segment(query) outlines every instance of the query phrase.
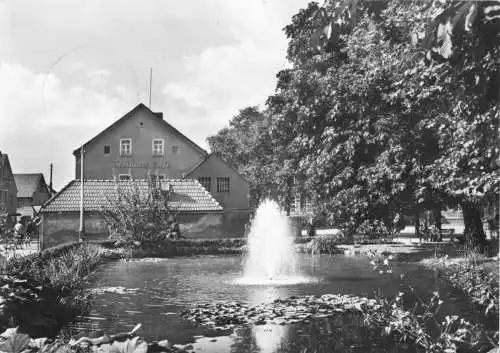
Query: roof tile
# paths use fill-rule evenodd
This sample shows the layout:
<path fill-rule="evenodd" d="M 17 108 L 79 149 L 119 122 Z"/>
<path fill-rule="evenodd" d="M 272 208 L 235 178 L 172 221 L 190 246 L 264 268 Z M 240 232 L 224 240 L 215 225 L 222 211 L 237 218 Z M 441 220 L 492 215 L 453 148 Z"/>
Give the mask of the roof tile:
<path fill-rule="evenodd" d="M 170 179 L 161 182 L 161 188 L 168 191 L 171 186 L 170 200 L 169 205 L 175 210 L 181 212 L 219 212 L 223 210 L 221 206 L 212 196 L 197 180 L 189 179 Z M 102 210 L 109 206 L 111 201 L 117 197 L 117 193 L 119 189 L 126 190 L 132 190 L 136 187 L 140 194 L 145 194 L 148 190 L 148 180 L 123 181 L 105 180 L 85 180 L 84 185 L 84 210 L 87 212 L 93 212 Z M 41 213 L 59 212 L 78 212 L 80 209 L 80 180 L 73 180 L 57 194 L 43 205 Z"/>

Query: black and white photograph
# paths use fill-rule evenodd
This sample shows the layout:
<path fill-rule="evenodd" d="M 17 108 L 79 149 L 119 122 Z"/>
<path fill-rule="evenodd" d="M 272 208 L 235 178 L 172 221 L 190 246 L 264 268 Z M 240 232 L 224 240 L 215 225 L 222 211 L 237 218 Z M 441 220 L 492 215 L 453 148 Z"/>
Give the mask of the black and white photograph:
<path fill-rule="evenodd" d="M 500 353 L 499 316 L 500 126 L 500 0 L 5 0 L 0 0 L 0 353 Z"/>

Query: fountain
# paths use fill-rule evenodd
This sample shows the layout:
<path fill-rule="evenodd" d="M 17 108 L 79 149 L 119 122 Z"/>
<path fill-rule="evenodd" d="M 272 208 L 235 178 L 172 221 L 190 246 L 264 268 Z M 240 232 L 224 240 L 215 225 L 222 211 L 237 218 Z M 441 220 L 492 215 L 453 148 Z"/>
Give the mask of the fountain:
<path fill-rule="evenodd" d="M 277 203 L 271 200 L 266 200 L 260 204 L 257 210 L 248 235 L 247 250 L 245 261 L 243 277 L 236 280 L 236 284 L 257 285 L 289 285 L 310 282 L 313 278 L 302 276 L 297 268 L 296 253 L 294 246 L 294 241 L 289 220 L 285 213 L 280 209 Z"/>

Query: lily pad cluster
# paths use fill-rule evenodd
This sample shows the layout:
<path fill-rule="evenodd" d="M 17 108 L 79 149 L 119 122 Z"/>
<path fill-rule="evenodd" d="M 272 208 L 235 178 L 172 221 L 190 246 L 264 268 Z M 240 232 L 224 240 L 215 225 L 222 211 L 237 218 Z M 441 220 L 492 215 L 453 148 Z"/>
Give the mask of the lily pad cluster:
<path fill-rule="evenodd" d="M 365 313 L 377 310 L 382 306 L 374 299 L 347 295 L 325 294 L 320 297 L 314 296 L 295 296 L 284 299 L 277 299 L 270 303 L 265 303 L 257 305 L 248 305 L 234 301 L 199 304 L 181 313 L 184 318 L 215 329 L 231 329 L 239 325 L 257 325 L 274 324 L 283 325 L 301 322 L 315 318 L 331 317 L 348 313 Z"/>
<path fill-rule="evenodd" d="M 135 293 L 139 290 L 136 288 L 126 288 L 122 286 L 114 286 L 112 287 L 107 287 L 95 288 L 91 290 L 92 293 L 97 295 L 107 293 L 124 294 Z"/>
<path fill-rule="evenodd" d="M 182 349 L 173 346 L 166 340 L 148 343 L 135 334 L 141 328 L 141 324 L 137 324 L 131 332 L 112 335 L 107 335 L 100 332 L 81 333 L 71 338 L 70 342 L 65 342 L 60 339 L 52 340 L 45 337 L 33 339 L 29 335 L 19 332 L 17 327 L 8 329 L 0 334 L 0 351 L 6 353 L 78 353 L 82 352 L 107 353 L 181 353 L 186 352 Z"/>

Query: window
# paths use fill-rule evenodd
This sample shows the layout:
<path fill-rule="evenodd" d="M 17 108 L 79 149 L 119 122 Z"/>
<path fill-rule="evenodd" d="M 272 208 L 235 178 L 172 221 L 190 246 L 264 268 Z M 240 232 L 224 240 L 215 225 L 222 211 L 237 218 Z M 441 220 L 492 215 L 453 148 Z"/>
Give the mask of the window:
<path fill-rule="evenodd" d="M 229 192 L 230 188 L 229 179 L 229 177 L 223 177 L 221 178 L 217 178 L 217 192 Z"/>
<path fill-rule="evenodd" d="M 180 154 L 180 149 L 178 145 L 172 145 L 172 154 Z"/>
<path fill-rule="evenodd" d="M 119 176 L 119 180 L 122 181 L 126 181 L 131 180 L 131 176 L 128 174 L 120 174 Z"/>
<path fill-rule="evenodd" d="M 153 156 L 163 156 L 164 154 L 164 140 L 162 139 L 153 139 L 152 144 L 152 150 Z"/>
<path fill-rule="evenodd" d="M 211 177 L 201 177 L 198 179 L 201 185 L 209 192 L 211 191 Z"/>
<path fill-rule="evenodd" d="M 104 153 L 105 155 L 109 155 L 110 153 L 110 145 L 104 145 Z"/>
<path fill-rule="evenodd" d="M 130 139 L 121 139 L 120 142 L 120 155 L 123 156 L 128 156 L 132 155 L 132 139 L 128 138 Z"/>

